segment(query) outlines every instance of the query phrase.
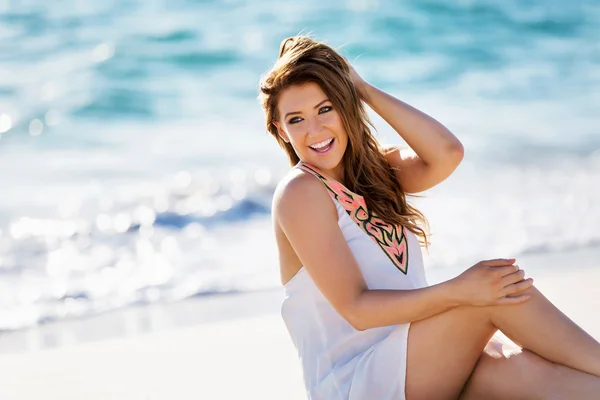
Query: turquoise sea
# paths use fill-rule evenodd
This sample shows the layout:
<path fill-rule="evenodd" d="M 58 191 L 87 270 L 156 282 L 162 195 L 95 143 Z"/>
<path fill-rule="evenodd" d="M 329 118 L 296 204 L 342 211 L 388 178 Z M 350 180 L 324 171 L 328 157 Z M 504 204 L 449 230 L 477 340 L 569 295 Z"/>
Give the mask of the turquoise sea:
<path fill-rule="evenodd" d="M 286 157 L 264 130 L 262 112 L 256 99 L 259 78 L 275 60 L 280 40 L 303 31 L 340 49 L 365 79 L 440 120 L 457 135 L 467 149 L 464 162 L 450 179 L 413 202 L 430 220 L 433 233 L 428 269 L 467 267 L 483 258 L 598 248 L 600 241 L 600 4 L 596 0 L 412 1 L 368 0 L 287 2 L 226 0 L 69 1 L 0 0 L 0 289 L 0 330 L 8 331 L 57 320 L 77 318 L 142 304 L 174 302 L 194 296 L 272 288 L 278 285 L 277 259 L 270 226 L 270 199 L 278 180 L 288 169 Z M 401 138 L 373 114 L 380 142 L 402 144 Z"/>

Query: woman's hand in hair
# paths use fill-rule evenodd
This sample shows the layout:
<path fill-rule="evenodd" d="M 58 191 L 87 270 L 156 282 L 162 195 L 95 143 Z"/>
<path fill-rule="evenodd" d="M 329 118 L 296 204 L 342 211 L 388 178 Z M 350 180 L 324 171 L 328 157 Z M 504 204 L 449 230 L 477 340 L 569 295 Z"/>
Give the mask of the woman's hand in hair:
<path fill-rule="evenodd" d="M 362 99 L 366 101 L 366 86 L 368 85 L 366 81 L 360 77 L 360 76 L 353 67 L 350 63 L 348 63 L 350 70 L 350 76 Z"/>
<path fill-rule="evenodd" d="M 521 293 L 533 285 L 533 279 L 524 279 L 525 272 L 514 264 L 515 259 L 497 259 L 481 261 L 468 269 L 456 278 L 452 279 L 457 299 L 461 305 L 478 306 L 482 306 L 512 304 L 517 304 L 529 300 L 529 295 Z"/>

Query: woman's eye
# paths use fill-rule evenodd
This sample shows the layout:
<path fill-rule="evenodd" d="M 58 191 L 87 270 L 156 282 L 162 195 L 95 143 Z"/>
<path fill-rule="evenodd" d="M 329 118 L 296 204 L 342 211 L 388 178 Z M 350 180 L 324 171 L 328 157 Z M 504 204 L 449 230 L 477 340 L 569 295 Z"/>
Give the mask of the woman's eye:
<path fill-rule="evenodd" d="M 318 113 L 320 114 L 328 112 L 332 110 L 334 108 L 330 106 L 325 106 L 320 108 Z M 289 125 L 290 124 L 294 124 L 302 121 L 302 118 L 300 117 L 295 117 L 288 120 Z"/>

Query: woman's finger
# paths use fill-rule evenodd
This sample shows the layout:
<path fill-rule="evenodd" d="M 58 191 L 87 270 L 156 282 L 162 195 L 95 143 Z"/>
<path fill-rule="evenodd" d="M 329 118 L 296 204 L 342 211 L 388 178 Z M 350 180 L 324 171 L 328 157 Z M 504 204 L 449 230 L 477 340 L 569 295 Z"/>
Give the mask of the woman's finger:
<path fill-rule="evenodd" d="M 517 270 L 519 271 L 504 276 L 502 277 L 501 282 L 502 287 L 505 287 L 523 280 L 525 275 L 525 271 L 523 270 Z"/>
<path fill-rule="evenodd" d="M 510 296 L 523 291 L 527 289 L 533 285 L 533 281 L 532 277 L 527 279 L 507 286 L 501 291 L 502 296 Z"/>
<path fill-rule="evenodd" d="M 480 262 L 481 265 L 489 267 L 502 267 L 512 265 L 515 261 L 514 257 L 509 259 L 499 259 L 485 260 Z"/>
<path fill-rule="evenodd" d="M 491 271 L 498 277 L 503 277 L 514 273 L 519 271 L 520 269 L 518 265 L 507 265 L 509 266 L 495 267 L 491 268 Z"/>
<path fill-rule="evenodd" d="M 520 304 L 525 302 L 529 300 L 531 296 L 528 294 L 523 294 L 521 295 L 514 296 L 508 297 L 503 297 L 499 299 L 494 303 L 497 305 L 511 305 Z"/>

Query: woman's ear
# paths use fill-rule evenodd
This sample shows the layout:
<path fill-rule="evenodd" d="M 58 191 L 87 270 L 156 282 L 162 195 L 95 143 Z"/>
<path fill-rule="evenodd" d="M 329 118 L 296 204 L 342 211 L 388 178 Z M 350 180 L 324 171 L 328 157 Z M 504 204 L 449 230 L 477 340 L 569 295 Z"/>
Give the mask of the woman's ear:
<path fill-rule="evenodd" d="M 288 137 L 286 132 L 285 131 L 277 121 L 274 121 L 273 124 L 277 129 L 279 135 L 284 141 L 284 142 L 288 143 L 290 142 L 289 137 Z"/>

